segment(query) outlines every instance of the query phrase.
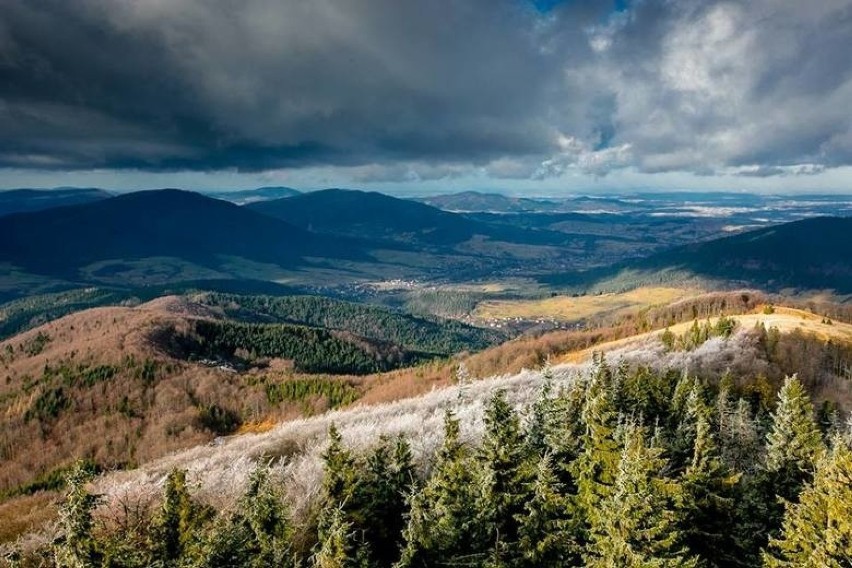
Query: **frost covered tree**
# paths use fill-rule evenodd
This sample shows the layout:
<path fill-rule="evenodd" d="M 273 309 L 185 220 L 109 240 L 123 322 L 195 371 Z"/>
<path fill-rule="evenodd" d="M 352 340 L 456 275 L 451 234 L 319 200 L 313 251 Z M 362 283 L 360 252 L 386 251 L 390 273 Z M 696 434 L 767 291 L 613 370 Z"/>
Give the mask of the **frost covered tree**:
<path fill-rule="evenodd" d="M 476 546 L 475 538 L 477 515 L 476 504 L 477 498 L 474 462 L 467 447 L 460 440 L 459 421 L 448 411 L 445 417 L 445 438 L 436 458 L 432 474 L 423 488 L 412 497 L 407 525 L 404 530 L 404 545 L 398 566 L 424 568 L 450 562 L 456 557 L 469 554 Z"/>
<path fill-rule="evenodd" d="M 97 497 L 91 494 L 86 487 L 92 476 L 91 472 L 80 462 L 72 469 L 67 478 L 68 490 L 59 511 L 60 523 L 63 535 L 54 547 L 54 556 L 56 564 L 59 568 L 93 568 L 100 565 L 100 554 L 93 533 L 93 511 L 98 501 Z"/>
<path fill-rule="evenodd" d="M 571 497 L 564 494 L 564 488 L 557 478 L 550 456 L 546 455 L 539 460 L 536 476 L 532 488 L 532 495 L 525 505 L 523 513 L 519 515 L 518 565 L 531 568 L 542 566 L 581 566 L 582 534 L 582 520 Z"/>
<path fill-rule="evenodd" d="M 625 433 L 625 442 L 612 491 L 600 503 L 599 508 L 591 513 L 590 541 L 585 554 L 586 565 L 590 568 L 610 568 L 614 566 L 629 568 L 643 568 L 647 567 L 676 568 L 697 566 L 697 559 L 690 555 L 683 543 L 684 536 L 680 530 L 681 520 L 676 503 L 682 494 L 682 488 L 674 481 L 659 474 L 666 469 L 666 460 L 662 457 L 663 449 L 646 445 L 644 428 L 629 426 Z"/>
<path fill-rule="evenodd" d="M 786 512 L 783 523 L 783 531 L 779 538 L 771 540 L 768 552 L 764 554 L 765 566 L 772 568 L 810 566 L 825 568 L 846 568 L 852 560 L 852 452 L 844 439 L 837 438 L 830 453 L 819 461 L 813 482 L 804 489 L 797 503 L 786 503 Z"/>

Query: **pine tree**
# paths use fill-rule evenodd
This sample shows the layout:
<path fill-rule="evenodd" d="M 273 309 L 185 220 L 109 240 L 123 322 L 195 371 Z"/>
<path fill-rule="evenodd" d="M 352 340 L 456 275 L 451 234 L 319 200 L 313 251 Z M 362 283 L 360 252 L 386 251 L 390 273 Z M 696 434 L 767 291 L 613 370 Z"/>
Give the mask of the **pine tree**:
<path fill-rule="evenodd" d="M 97 544 L 92 534 L 93 526 L 93 511 L 99 499 L 86 489 L 86 484 L 91 480 L 92 474 L 87 470 L 82 462 L 78 462 L 69 474 L 67 480 L 68 490 L 59 512 L 60 518 L 60 525 L 64 533 L 62 538 L 54 548 L 54 556 L 56 564 L 59 568 L 93 568 L 100 565 L 100 554 L 97 548 Z"/>
<path fill-rule="evenodd" d="M 270 481 L 268 467 L 260 464 L 250 477 L 247 491 L 241 502 L 242 519 L 246 526 L 248 535 L 246 547 L 252 560 L 251 564 L 257 568 L 273 565 L 281 565 L 289 553 L 289 529 L 287 511 L 282 497 L 273 487 Z"/>
<path fill-rule="evenodd" d="M 852 452 L 844 440 L 836 438 L 831 452 L 819 462 L 813 482 L 804 489 L 797 504 L 787 502 L 782 535 L 771 541 L 769 551 L 764 554 L 765 566 L 772 568 L 810 566 L 825 568 L 846 568 L 852 559 Z"/>
<path fill-rule="evenodd" d="M 404 530 L 404 546 L 398 568 L 410 567 L 425 568 L 451 562 L 456 557 L 480 551 L 474 537 L 477 517 L 475 504 L 476 496 L 474 464 L 467 449 L 459 439 L 459 423 L 448 410 L 445 419 L 445 438 L 436 458 L 432 474 L 423 488 L 412 497 L 408 522 Z"/>
<path fill-rule="evenodd" d="M 365 471 L 359 483 L 355 501 L 358 509 L 354 528 L 360 532 L 360 538 L 365 546 L 360 547 L 361 554 L 373 555 L 371 560 L 383 566 L 388 566 L 398 560 L 407 505 L 406 500 L 413 487 L 414 474 L 410 448 L 404 438 L 400 437 L 392 444 L 388 438 L 382 438 L 379 444 L 368 457 Z"/>
<path fill-rule="evenodd" d="M 323 482 L 323 498 L 327 507 L 338 507 L 345 503 L 351 502 L 356 489 L 357 473 L 355 465 L 355 460 L 350 451 L 343 446 L 342 437 L 334 424 L 329 427 L 328 433 L 329 443 L 322 457 L 325 465 L 325 472 Z"/>
<path fill-rule="evenodd" d="M 532 472 L 529 456 L 521 431 L 518 416 L 506 400 L 505 392 L 501 390 L 494 394 L 485 411 L 485 434 L 476 457 L 480 465 L 479 470 L 482 477 L 481 494 L 477 502 L 479 519 L 478 524 L 483 533 L 484 541 L 490 543 L 499 539 L 508 544 L 514 543 L 517 539 L 517 516 L 522 513 L 528 494 L 528 488 Z"/>
<path fill-rule="evenodd" d="M 163 503 L 154 523 L 154 556 L 166 565 L 177 565 L 185 555 L 190 553 L 190 549 L 196 541 L 198 529 L 209 516 L 209 512 L 203 511 L 191 498 L 187 485 L 186 472 L 180 469 L 174 469 L 168 475 L 165 482 Z"/>
<path fill-rule="evenodd" d="M 767 437 L 766 456 L 766 468 L 771 473 L 779 487 L 778 494 L 787 499 L 793 499 L 803 484 L 810 479 L 817 460 L 824 450 L 824 446 L 819 428 L 815 421 L 814 408 L 801 382 L 795 375 L 787 378 L 779 393 L 777 407 L 772 416 L 772 427 Z"/>
<path fill-rule="evenodd" d="M 344 512 L 339 508 L 333 508 L 324 511 L 325 518 L 321 519 L 320 526 L 319 542 L 316 551 L 311 559 L 313 568 L 355 568 L 357 565 L 355 561 L 355 548 L 352 536 L 352 526 L 346 522 Z"/>
<path fill-rule="evenodd" d="M 593 377 L 586 391 L 586 397 L 581 417 L 584 430 L 581 436 L 581 451 L 572 465 L 572 472 L 578 488 L 578 503 L 587 518 L 611 492 L 617 472 L 620 455 L 619 444 L 615 436 L 619 418 L 608 388 L 608 370 L 601 373 L 600 369 Z"/>
<path fill-rule="evenodd" d="M 519 565 L 532 567 L 582 566 L 580 555 L 582 547 L 582 522 L 570 497 L 565 495 L 554 471 L 550 456 L 546 455 L 539 460 L 536 478 L 532 488 L 532 497 L 525 505 L 523 514 L 518 516 L 519 528 L 519 540 L 517 548 L 520 555 Z"/>
<path fill-rule="evenodd" d="M 586 553 L 586 566 L 593 568 L 610 568 L 614 566 L 629 568 L 659 567 L 666 568 L 697 566 L 697 559 L 689 556 L 682 542 L 683 536 L 679 530 L 680 519 L 675 504 L 681 493 L 681 488 L 673 480 L 660 476 L 667 466 L 661 448 L 646 446 L 644 429 L 632 425 L 625 431 L 625 443 L 612 492 L 601 501 L 599 509 L 592 512 L 591 537 Z"/>
<path fill-rule="evenodd" d="M 731 473 L 722 463 L 717 445 L 708 416 L 698 415 L 692 459 L 683 476 L 682 483 L 684 490 L 684 541 L 692 553 L 696 554 L 711 566 L 732 566 L 739 555 L 735 542 L 730 535 L 731 528 L 735 522 L 735 498 L 740 475 Z"/>

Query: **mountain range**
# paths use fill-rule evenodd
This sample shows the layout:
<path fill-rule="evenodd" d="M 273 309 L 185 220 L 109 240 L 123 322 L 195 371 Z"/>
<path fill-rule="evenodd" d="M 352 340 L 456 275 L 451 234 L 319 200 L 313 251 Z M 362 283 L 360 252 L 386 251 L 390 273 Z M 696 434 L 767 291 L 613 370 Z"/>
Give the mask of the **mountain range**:
<path fill-rule="evenodd" d="M 126 194 L 88 204 L 58 208 L 0 218 L 0 260 L 28 273 L 72 282 L 115 281 L 131 278 L 147 285 L 195 278 L 246 277 L 252 267 L 233 267 L 236 258 L 260 265 L 289 268 L 300 266 L 304 257 L 355 259 L 364 255 L 349 242 L 308 232 L 279 220 L 224 201 L 181 190 L 157 190 Z"/>
<path fill-rule="evenodd" d="M 668 242 L 670 224 L 649 225 L 651 233 L 630 234 L 629 228 L 605 233 L 597 217 L 572 213 L 519 214 L 514 222 L 505 219 L 512 214 L 458 214 L 421 203 L 373 192 L 333 189 L 238 205 L 192 192 L 168 189 L 130 193 L 84 203 L 0 217 L 0 296 L 8 298 L 81 285 L 148 286 L 182 282 L 225 279 L 280 281 L 297 284 L 311 283 L 334 287 L 349 282 L 388 278 L 421 278 L 461 282 L 477 278 L 531 277 L 546 285 L 588 288 L 592 284 L 609 281 L 624 286 L 646 281 L 659 282 L 677 275 L 777 289 L 783 288 L 852 290 L 851 218 L 814 218 L 657 252 Z M 676 244 L 693 239 L 695 223 L 680 222 Z M 552 227 L 567 226 L 569 233 Z"/>
<path fill-rule="evenodd" d="M 630 288 L 645 284 L 692 278 L 709 280 L 719 285 L 738 286 L 751 286 L 774 290 L 789 288 L 804 290 L 831 289 L 840 294 L 852 294 L 852 217 L 816 217 L 755 230 L 704 242 L 677 247 L 642 259 L 586 272 L 567 274 L 545 279 L 552 284 L 586 287 L 593 286 L 608 288 Z"/>
<path fill-rule="evenodd" d="M 109 198 L 111 194 L 103 190 L 95 188 L 70 188 L 38 189 L 17 189 L 0 191 L 0 217 L 16 213 L 39 211 L 57 207 L 89 203 Z"/>

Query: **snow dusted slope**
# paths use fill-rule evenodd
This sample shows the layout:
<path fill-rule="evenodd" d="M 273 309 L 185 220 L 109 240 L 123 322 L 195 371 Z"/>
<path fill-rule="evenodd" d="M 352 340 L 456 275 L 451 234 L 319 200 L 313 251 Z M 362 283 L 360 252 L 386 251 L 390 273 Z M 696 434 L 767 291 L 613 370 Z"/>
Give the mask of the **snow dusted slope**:
<path fill-rule="evenodd" d="M 478 439 L 483 429 L 481 421 L 483 405 L 496 390 L 505 389 L 510 401 L 521 408 L 534 401 L 542 385 L 542 372 L 525 371 L 513 376 L 500 376 L 433 391 L 423 396 L 382 405 L 356 406 L 311 418 L 283 423 L 269 432 L 226 438 L 154 461 L 137 470 L 113 473 L 98 480 L 95 490 L 115 504 L 126 500 L 151 498 L 158 493 L 166 475 L 172 468 L 184 468 L 196 486 L 198 497 L 220 506 L 228 506 L 242 493 L 248 476 L 258 461 L 275 461 L 274 472 L 283 479 L 296 515 L 305 508 L 319 489 L 322 472 L 321 454 L 325 446 L 327 428 L 334 422 L 346 444 L 355 449 L 371 447 L 383 435 L 403 434 L 409 439 L 416 460 L 421 466 L 443 441 L 443 413 L 449 408 L 459 417 L 463 436 L 470 440 Z M 657 336 L 643 336 L 632 342 L 623 343 L 605 356 L 611 364 L 644 365 L 660 369 L 685 369 L 705 377 L 719 376 L 727 370 L 756 372 L 763 363 L 757 342 L 747 328 L 741 328 L 730 340 L 712 339 L 690 352 L 666 352 Z M 566 364 L 552 367 L 555 389 L 588 376 L 589 364 Z"/>

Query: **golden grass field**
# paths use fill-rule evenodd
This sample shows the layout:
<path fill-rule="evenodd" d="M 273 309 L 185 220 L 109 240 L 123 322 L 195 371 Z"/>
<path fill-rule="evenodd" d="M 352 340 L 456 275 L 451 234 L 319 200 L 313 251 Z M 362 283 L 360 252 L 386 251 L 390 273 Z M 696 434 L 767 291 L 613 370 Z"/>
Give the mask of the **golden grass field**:
<path fill-rule="evenodd" d="M 577 321 L 604 314 L 614 314 L 643 307 L 666 304 L 698 294 L 699 290 L 673 287 L 642 287 L 628 292 L 574 297 L 570 296 L 559 296 L 538 300 L 502 300 L 481 302 L 472 314 L 474 318 L 480 320 L 511 319 L 515 318 L 526 319 L 546 319 L 560 321 Z"/>
<path fill-rule="evenodd" d="M 751 328 L 761 323 L 768 329 L 774 327 L 783 333 L 790 333 L 798 330 L 815 336 L 823 340 L 829 340 L 846 343 L 852 343 L 852 324 L 840 322 L 824 323 L 824 317 L 802 310 L 785 307 L 775 307 L 772 314 L 757 313 L 729 316 L 737 321 L 741 328 Z M 579 363 L 589 360 L 594 352 L 606 352 L 662 333 L 665 330 L 655 330 L 645 333 L 597 345 L 592 348 L 573 352 L 558 358 L 557 363 Z M 674 334 L 683 334 L 692 326 L 692 322 L 685 322 L 669 327 Z M 719 318 L 709 318 L 711 323 L 715 323 Z"/>

